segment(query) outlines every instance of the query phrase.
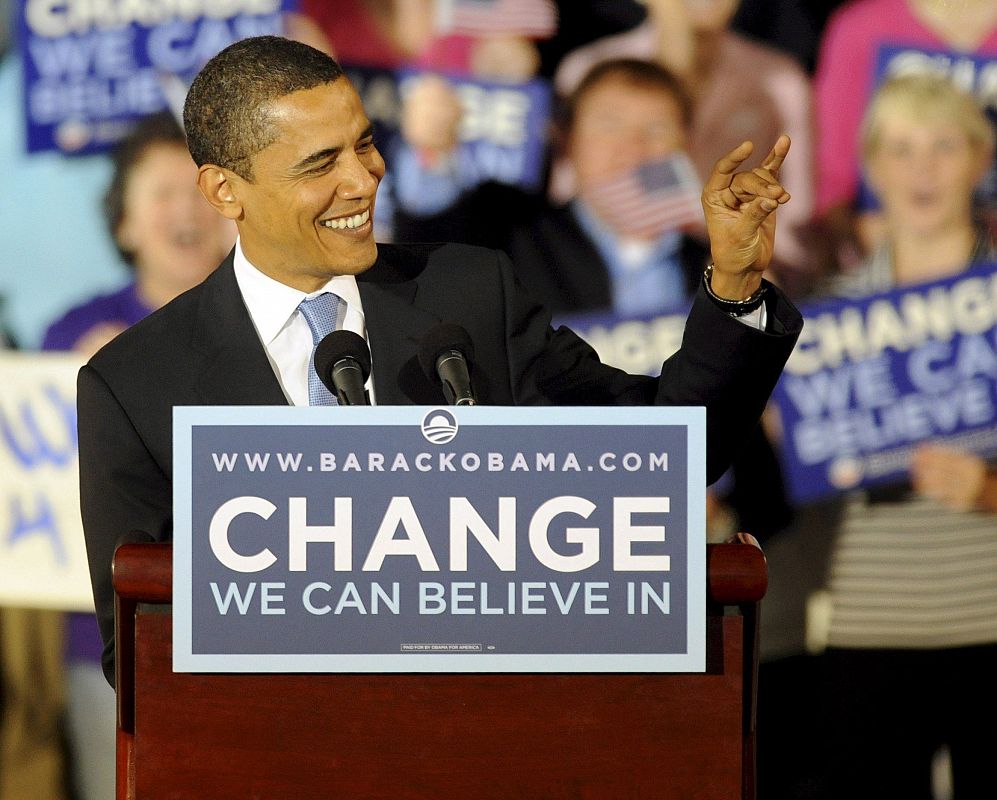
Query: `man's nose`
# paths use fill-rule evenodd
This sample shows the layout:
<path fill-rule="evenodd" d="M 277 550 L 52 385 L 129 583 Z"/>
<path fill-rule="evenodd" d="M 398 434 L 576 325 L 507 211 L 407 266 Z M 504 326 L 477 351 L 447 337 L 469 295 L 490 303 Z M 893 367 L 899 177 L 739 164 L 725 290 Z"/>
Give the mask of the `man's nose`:
<path fill-rule="evenodd" d="M 346 165 L 346 172 L 340 184 L 339 193 L 345 198 L 358 198 L 373 197 L 379 182 L 378 178 L 374 175 L 357 155 L 353 154 Z"/>

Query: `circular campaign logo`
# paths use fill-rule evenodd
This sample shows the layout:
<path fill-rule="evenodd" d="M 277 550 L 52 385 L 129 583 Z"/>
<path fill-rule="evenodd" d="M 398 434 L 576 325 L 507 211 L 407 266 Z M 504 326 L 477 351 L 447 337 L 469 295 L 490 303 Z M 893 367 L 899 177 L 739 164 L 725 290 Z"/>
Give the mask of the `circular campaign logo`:
<path fill-rule="evenodd" d="M 446 444 L 454 439 L 458 431 L 457 419 L 449 411 L 441 409 L 434 409 L 427 413 L 422 422 L 421 427 L 422 434 L 426 440 L 434 444 Z"/>

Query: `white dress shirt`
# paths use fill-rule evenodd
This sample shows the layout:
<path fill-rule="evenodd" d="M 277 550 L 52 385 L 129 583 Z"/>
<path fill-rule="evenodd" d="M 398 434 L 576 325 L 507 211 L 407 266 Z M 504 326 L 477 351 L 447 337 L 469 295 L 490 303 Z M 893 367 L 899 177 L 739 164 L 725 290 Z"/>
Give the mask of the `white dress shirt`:
<path fill-rule="evenodd" d="M 298 307 L 302 300 L 314 297 L 324 292 L 332 292 L 347 303 L 343 329 L 353 331 L 366 339 L 365 320 L 356 279 L 353 275 L 334 276 L 321 290 L 308 294 L 277 281 L 261 272 L 248 261 L 241 248 L 241 241 L 237 240 L 235 247 L 234 266 L 236 280 L 254 326 L 285 396 L 291 404 L 305 406 L 309 405 L 308 372 L 313 346 L 312 335 L 308 324 Z M 371 377 L 366 386 L 373 405 L 374 395 Z"/>

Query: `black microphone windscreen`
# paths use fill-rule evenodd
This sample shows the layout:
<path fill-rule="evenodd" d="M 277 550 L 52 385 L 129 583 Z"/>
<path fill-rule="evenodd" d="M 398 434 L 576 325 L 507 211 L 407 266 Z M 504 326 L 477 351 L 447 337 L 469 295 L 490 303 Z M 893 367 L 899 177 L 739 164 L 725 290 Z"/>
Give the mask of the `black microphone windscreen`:
<path fill-rule="evenodd" d="M 434 382 L 439 382 L 436 369 L 437 360 L 440 355 L 450 350 L 459 350 L 468 362 L 473 361 L 474 351 L 473 344 L 469 334 L 464 328 L 457 324 L 444 322 L 435 326 L 427 332 L 423 338 L 418 355 L 419 362 L 425 374 Z"/>
<path fill-rule="evenodd" d="M 314 358 L 314 363 L 317 373 L 322 381 L 332 393 L 336 395 L 336 390 L 331 377 L 333 366 L 343 358 L 352 358 L 358 363 L 361 369 L 364 383 L 369 378 L 371 369 L 371 357 L 369 348 L 364 338 L 352 331 L 344 330 L 336 330 L 329 334 L 321 340 L 317 347 Z"/>

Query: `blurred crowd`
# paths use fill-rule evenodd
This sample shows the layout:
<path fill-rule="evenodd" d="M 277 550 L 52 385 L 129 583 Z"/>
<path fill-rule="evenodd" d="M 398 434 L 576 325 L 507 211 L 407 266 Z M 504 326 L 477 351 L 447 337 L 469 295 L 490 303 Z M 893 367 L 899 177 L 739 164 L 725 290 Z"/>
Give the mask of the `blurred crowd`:
<path fill-rule="evenodd" d="M 749 139 L 759 162 L 782 132 L 793 140 L 781 179 L 793 199 L 779 214 L 776 254 L 768 276 L 795 300 L 852 298 L 950 276 L 997 259 L 997 172 L 993 163 L 997 119 L 997 3 L 988 0 L 520 0 L 504 13 L 474 17 L 460 0 L 300 0 L 285 32 L 338 58 L 362 96 L 388 170 L 378 194 L 374 226 L 381 241 L 463 241 L 508 251 L 521 282 L 563 320 L 597 312 L 625 318 L 684 312 L 710 258 L 698 197 L 703 179 L 721 155 Z M 987 796 L 985 731 L 997 701 L 989 674 L 997 665 L 997 479 L 993 464 L 968 452 L 923 442 L 904 481 L 873 491 L 852 491 L 806 506 L 790 502 L 779 457 L 779 424 L 773 411 L 729 472 L 709 493 L 709 540 L 744 529 L 761 540 L 769 560 L 770 588 L 763 610 L 758 730 L 759 798 L 967 798 Z M 2 302 L 24 291 L 26 274 L 49 268 L 13 245 L 13 199 L 5 198 L 0 230 L 8 260 L 0 289 L 0 347 L 74 351 L 83 357 L 205 277 L 233 246 L 235 231 L 200 198 L 181 129 L 169 110 L 140 121 L 110 155 L 93 157 L 83 184 L 70 156 L 42 168 L 0 151 L 15 187 L 45 182 L 38 190 L 79 207 L 79 219 L 60 219 L 61 227 L 103 240 L 72 261 L 106 260 L 98 279 L 68 287 L 74 300 L 55 312 L 42 303 L 33 328 L 5 315 Z M 97 628 L 91 616 L 4 608 L 0 613 L 0 800 L 113 797 L 114 695 L 101 677 Z M 8 116 L 20 112 L 11 74 L 20 55 L 9 28 L 14 2 L 0 1 L 0 99 Z M 51 268 L 73 274 L 73 262 Z"/>

